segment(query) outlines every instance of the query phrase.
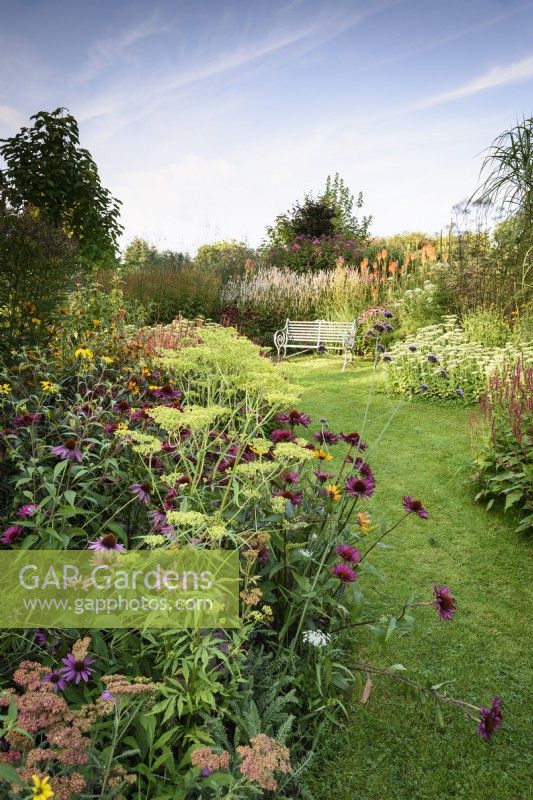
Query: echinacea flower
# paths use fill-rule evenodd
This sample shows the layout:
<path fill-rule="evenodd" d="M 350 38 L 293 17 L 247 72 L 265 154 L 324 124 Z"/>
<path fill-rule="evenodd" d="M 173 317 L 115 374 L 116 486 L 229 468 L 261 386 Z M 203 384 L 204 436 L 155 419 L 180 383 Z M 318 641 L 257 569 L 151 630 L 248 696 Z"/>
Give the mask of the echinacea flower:
<path fill-rule="evenodd" d="M 308 427 L 311 421 L 309 416 L 303 413 L 295 410 L 291 410 L 291 411 L 278 414 L 276 418 L 279 422 L 286 424 L 290 424 L 292 426 L 299 425 L 304 427 Z"/>
<path fill-rule="evenodd" d="M 371 478 L 352 476 L 346 481 L 345 486 L 346 493 L 352 497 L 359 498 L 369 498 L 373 495 L 375 487 L 375 481 Z"/>
<path fill-rule="evenodd" d="M 56 795 L 55 794 L 51 787 L 49 775 L 41 779 L 38 775 L 34 774 L 32 776 L 33 785 L 32 790 L 32 800 L 48 800 Z"/>
<path fill-rule="evenodd" d="M 295 484 L 299 482 L 300 478 L 297 472 L 293 471 L 286 471 L 280 475 L 280 479 L 285 483 Z"/>
<path fill-rule="evenodd" d="M 290 501 L 292 505 L 298 506 L 302 504 L 303 496 L 302 492 L 279 491 L 274 493 L 273 497 L 281 497 L 285 499 Z"/>
<path fill-rule="evenodd" d="M 335 501 L 339 501 L 342 495 L 340 490 L 338 486 L 334 484 L 327 484 L 324 488 L 324 492 L 330 500 Z"/>
<path fill-rule="evenodd" d="M 68 439 L 61 445 L 51 448 L 52 454 L 59 458 L 64 459 L 74 460 L 80 463 L 82 462 L 82 453 L 78 445 L 78 441 L 72 437 Z"/>
<path fill-rule="evenodd" d="M 35 628 L 33 632 L 36 643 L 42 646 L 46 645 L 48 641 L 48 635 L 45 630 L 39 628 Z"/>
<path fill-rule="evenodd" d="M 150 504 L 150 485 L 146 483 L 140 484 L 137 483 L 130 486 L 129 488 L 132 493 L 136 495 L 139 500 L 146 505 Z"/>
<path fill-rule="evenodd" d="M 276 429 L 270 434 L 270 438 L 274 443 L 287 442 L 295 442 L 296 438 L 294 434 L 291 430 L 285 429 Z"/>
<path fill-rule="evenodd" d="M 359 432 L 353 432 L 345 434 L 341 432 L 340 436 L 342 440 L 353 447 L 355 447 L 359 450 L 366 450 L 369 446 L 364 442 L 362 441 Z"/>
<path fill-rule="evenodd" d="M 51 672 L 43 676 L 42 680 L 47 683 L 56 691 L 62 691 L 66 688 L 67 684 L 66 678 L 62 675 L 60 671 L 54 668 Z"/>
<path fill-rule="evenodd" d="M 456 601 L 448 586 L 438 586 L 434 583 L 433 590 L 436 599 L 433 603 L 437 610 L 439 618 L 447 621 L 451 620 L 456 611 Z"/>
<path fill-rule="evenodd" d="M 125 551 L 125 546 L 119 542 L 116 536 L 112 533 L 106 533 L 98 539 L 89 543 L 88 548 L 89 550 L 104 551 Z"/>
<path fill-rule="evenodd" d="M 72 652 L 62 659 L 64 666 L 60 671 L 68 683 L 73 682 L 79 685 L 80 681 L 88 682 L 91 675 L 95 670 L 91 667 L 95 660 L 90 656 L 86 655 L 82 658 L 77 658 Z"/>
<path fill-rule="evenodd" d="M 357 548 L 347 544 L 336 545 L 335 551 L 343 560 L 343 561 L 356 564 L 360 562 L 361 558 L 361 555 Z"/>
<path fill-rule="evenodd" d="M 42 414 L 38 413 L 25 412 L 14 417 L 14 423 L 17 428 L 29 427 L 33 425 L 37 425 L 41 422 Z"/>
<path fill-rule="evenodd" d="M 313 438 L 317 441 L 322 444 L 326 443 L 331 445 L 338 443 L 340 439 L 339 435 L 333 433 L 329 431 L 321 431 L 313 433 Z"/>
<path fill-rule="evenodd" d="M 313 473 L 317 479 L 318 480 L 322 483 L 333 478 L 335 476 L 331 473 L 325 471 L 319 470 Z"/>
<path fill-rule="evenodd" d="M 439 361 L 439 359 L 437 355 L 433 354 L 428 354 L 427 359 L 430 363 L 438 363 Z"/>
<path fill-rule="evenodd" d="M 23 528 L 18 525 L 10 525 L 5 529 L 3 533 L 0 537 L 0 543 L 7 545 L 13 544 L 23 533 Z"/>
<path fill-rule="evenodd" d="M 331 573 L 343 583 L 352 583 L 356 581 L 358 576 L 355 570 L 346 563 L 339 563 L 332 566 Z"/>
<path fill-rule="evenodd" d="M 492 737 L 497 729 L 501 726 L 503 718 L 501 708 L 501 698 L 497 696 L 492 699 L 491 708 L 483 707 L 480 708 L 480 720 L 477 728 L 477 732 L 485 741 L 489 741 Z"/>
<path fill-rule="evenodd" d="M 429 515 L 428 511 L 423 507 L 421 501 L 413 498 L 409 496 L 403 496 L 403 506 L 406 512 L 416 513 L 420 518 L 427 519 Z"/>
<path fill-rule="evenodd" d="M 29 504 L 25 504 L 20 507 L 17 513 L 18 517 L 25 519 L 31 518 L 35 513 L 37 509 L 37 506 L 34 502 Z"/>

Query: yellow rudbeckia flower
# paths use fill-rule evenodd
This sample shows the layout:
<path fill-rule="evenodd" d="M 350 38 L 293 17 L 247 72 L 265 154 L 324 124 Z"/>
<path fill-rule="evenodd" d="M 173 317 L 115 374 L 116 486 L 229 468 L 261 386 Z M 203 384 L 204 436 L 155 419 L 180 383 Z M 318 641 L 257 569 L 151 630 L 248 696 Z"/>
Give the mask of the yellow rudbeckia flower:
<path fill-rule="evenodd" d="M 46 776 L 42 779 L 39 778 L 39 775 L 32 775 L 33 787 L 33 800 L 48 800 L 54 796 L 55 794 L 51 787 L 49 782 L 50 780 L 48 776 Z"/>
<path fill-rule="evenodd" d="M 93 359 L 93 353 L 89 348 L 85 348 L 81 347 L 75 350 L 75 357 L 77 358 L 79 357 L 84 359 L 91 360 Z"/>

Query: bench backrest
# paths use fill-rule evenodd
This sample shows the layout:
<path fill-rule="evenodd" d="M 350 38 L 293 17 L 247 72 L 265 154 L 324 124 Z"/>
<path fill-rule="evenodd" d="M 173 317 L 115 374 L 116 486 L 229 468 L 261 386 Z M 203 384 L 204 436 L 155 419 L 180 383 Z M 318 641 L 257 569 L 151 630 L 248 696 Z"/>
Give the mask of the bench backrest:
<path fill-rule="evenodd" d="M 295 321 L 287 320 L 286 325 L 286 329 L 289 340 L 307 342 L 337 342 L 341 341 L 348 335 L 355 333 L 355 321 L 347 322 L 336 322 L 324 320 L 304 321 Z"/>

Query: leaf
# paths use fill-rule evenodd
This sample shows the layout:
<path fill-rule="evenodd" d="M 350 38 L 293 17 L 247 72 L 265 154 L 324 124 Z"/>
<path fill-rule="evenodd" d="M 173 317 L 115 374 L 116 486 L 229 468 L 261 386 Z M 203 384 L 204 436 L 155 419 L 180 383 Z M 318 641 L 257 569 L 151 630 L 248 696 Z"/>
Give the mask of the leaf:
<path fill-rule="evenodd" d="M 505 511 L 512 506 L 521 499 L 523 494 L 521 490 L 516 490 L 508 493 L 506 497 L 505 505 L 504 509 Z"/>
<path fill-rule="evenodd" d="M 23 786 L 23 782 L 16 769 L 10 765 L 0 763 L 0 780 L 11 783 L 15 783 Z"/>
<path fill-rule="evenodd" d="M 367 703 L 373 688 L 373 683 L 369 676 L 366 681 L 359 701 L 362 705 Z"/>

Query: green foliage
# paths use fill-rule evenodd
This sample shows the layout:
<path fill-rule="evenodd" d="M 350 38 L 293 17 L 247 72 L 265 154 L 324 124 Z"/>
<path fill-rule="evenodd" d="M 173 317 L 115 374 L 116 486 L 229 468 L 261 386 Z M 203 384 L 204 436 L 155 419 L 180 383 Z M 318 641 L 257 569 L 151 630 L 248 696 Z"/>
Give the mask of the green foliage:
<path fill-rule="evenodd" d="M 142 238 L 135 237 L 126 248 L 122 256 L 122 264 L 126 270 L 135 270 L 152 268 L 170 271 L 176 271 L 181 269 L 185 265 L 190 264 L 190 257 L 186 254 L 180 252 L 168 250 L 160 252 L 155 246 L 150 244 Z"/>
<path fill-rule="evenodd" d="M 64 299 L 77 265 L 77 253 L 75 244 L 60 231 L 52 227 L 43 219 L 26 210 L 20 213 L 0 210 L 0 351 L 7 356 L 14 346 L 20 347 L 45 341 L 50 338 L 58 307 Z"/>
<path fill-rule="evenodd" d="M 501 347 L 511 339 L 511 327 L 502 317 L 500 311 L 494 309 L 480 310 L 469 312 L 463 317 L 462 324 L 465 334 L 466 339 L 470 342 L 476 342 L 487 347 Z"/>
<path fill-rule="evenodd" d="M 296 239 L 317 239 L 335 237 L 347 240 L 355 240 L 359 245 L 366 241 L 372 217 L 364 217 L 359 221 L 353 214 L 353 207 L 361 208 L 363 204 L 363 197 L 361 192 L 356 201 L 338 172 L 334 177 L 328 176 L 324 192 L 315 198 L 310 194 L 305 195 L 303 202 L 298 202 L 287 212 L 278 216 L 274 225 L 267 228 L 268 239 L 271 247 L 281 247 L 288 248 Z"/>
<path fill-rule="evenodd" d="M 104 265 L 115 261 L 118 237 L 122 229 L 119 223 L 119 204 L 101 184 L 96 165 L 88 151 L 80 146 L 77 121 L 61 107 L 50 113 L 42 111 L 32 116 L 33 127 L 25 127 L 15 136 L 1 141 L 0 153 L 7 164 L 3 176 L 5 199 L 16 210 L 24 208 L 37 209 L 49 224 L 77 240 L 81 259 L 90 265 Z"/>
<path fill-rule="evenodd" d="M 255 251 L 243 242 L 239 242 L 234 241 L 223 241 L 200 246 L 194 260 L 196 266 L 199 270 L 203 270 L 215 280 L 222 278 L 224 281 L 232 277 L 244 274 L 247 269 L 251 267 L 256 256 Z"/>

